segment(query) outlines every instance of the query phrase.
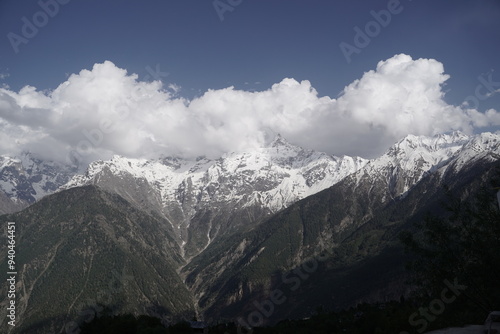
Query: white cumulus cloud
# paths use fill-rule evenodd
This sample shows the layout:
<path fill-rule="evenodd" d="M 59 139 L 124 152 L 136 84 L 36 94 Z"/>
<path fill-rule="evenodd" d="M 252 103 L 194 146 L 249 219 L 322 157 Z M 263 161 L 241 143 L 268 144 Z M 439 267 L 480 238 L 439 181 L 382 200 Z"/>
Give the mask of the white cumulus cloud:
<path fill-rule="evenodd" d="M 299 82 L 287 77 L 267 90 L 256 92 L 228 88 L 208 91 L 193 100 L 187 100 L 178 96 L 180 88 L 173 84 L 163 87 L 160 81 L 146 82 L 107 61 L 73 75 L 51 92 L 42 92 L 28 85 L 17 92 L 0 87 L 0 154 L 16 155 L 23 151 L 31 151 L 49 159 L 65 161 L 80 161 L 82 166 L 96 159 L 106 159 L 116 154 L 132 157 L 150 157 L 162 155 L 198 156 L 205 155 L 214 157 L 226 152 L 243 150 L 264 145 L 275 133 L 280 133 L 292 143 L 338 155 L 344 154 L 372 157 L 382 153 L 388 146 L 407 134 L 428 135 L 456 130 L 471 133 L 477 128 L 500 124 L 500 113 L 493 109 L 483 112 L 461 106 L 448 105 L 444 100 L 443 86 L 449 76 L 444 73 L 443 64 L 433 59 L 412 59 L 409 55 L 400 54 L 379 63 L 376 68 L 347 86 L 338 98 L 320 97 L 309 81 Z"/>

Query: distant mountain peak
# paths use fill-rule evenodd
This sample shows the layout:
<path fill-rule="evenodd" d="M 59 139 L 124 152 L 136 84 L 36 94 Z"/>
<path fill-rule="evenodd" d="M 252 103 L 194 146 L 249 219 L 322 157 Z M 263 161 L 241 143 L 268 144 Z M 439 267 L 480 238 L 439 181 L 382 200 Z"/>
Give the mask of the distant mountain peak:
<path fill-rule="evenodd" d="M 272 141 L 270 145 L 271 147 L 282 146 L 287 146 L 291 144 L 279 133 L 278 133 Z"/>
<path fill-rule="evenodd" d="M 452 152 L 461 147 L 471 140 L 471 137 L 459 131 L 455 131 L 447 134 L 439 134 L 434 136 L 414 135 L 411 134 L 406 136 L 389 148 L 389 149 L 385 155 L 392 155 L 398 157 L 398 159 L 405 159 L 409 156 L 413 156 L 418 153 L 443 151 L 444 155 L 449 156 Z"/>
<path fill-rule="evenodd" d="M 440 134 L 436 135 L 435 137 L 441 138 L 444 137 L 448 137 L 455 141 L 458 140 L 462 140 L 470 138 L 470 136 L 466 134 L 461 131 L 457 130 L 455 130 L 450 133 Z"/>
<path fill-rule="evenodd" d="M 378 179 L 387 184 L 393 196 L 399 196 L 404 194 L 428 173 L 433 172 L 444 167 L 444 172 L 453 160 L 453 171 L 457 171 L 473 159 L 478 159 L 486 155 L 493 159 L 496 152 L 500 151 L 500 135 L 486 133 L 470 136 L 458 131 L 449 133 L 432 136 L 424 136 L 408 135 L 389 148 L 387 152 L 378 158 L 371 160 L 363 170 L 357 173 L 364 173 L 374 179 Z"/>
<path fill-rule="evenodd" d="M 272 148 L 277 150 L 278 151 L 286 151 L 297 152 L 305 150 L 301 147 L 297 145 L 291 143 L 285 138 L 280 134 L 278 133 L 271 142 L 266 145 L 262 146 L 263 149 L 268 148 Z"/>
<path fill-rule="evenodd" d="M 17 157 L 0 157 L 0 190 L 4 192 L 7 197 L 15 203 L 30 204 L 43 197 L 54 192 L 62 185 L 69 181 L 71 177 L 78 173 L 75 167 L 61 163 L 52 161 L 46 161 L 36 155 L 29 152 L 23 152 Z"/>
<path fill-rule="evenodd" d="M 434 143 L 464 143 L 472 137 L 467 135 L 460 131 L 454 131 L 450 133 L 438 134 L 433 136 L 417 135 L 410 134 L 406 136 L 396 143 L 394 146 L 398 146 L 404 143 L 418 143 L 422 145 L 428 145 Z"/>

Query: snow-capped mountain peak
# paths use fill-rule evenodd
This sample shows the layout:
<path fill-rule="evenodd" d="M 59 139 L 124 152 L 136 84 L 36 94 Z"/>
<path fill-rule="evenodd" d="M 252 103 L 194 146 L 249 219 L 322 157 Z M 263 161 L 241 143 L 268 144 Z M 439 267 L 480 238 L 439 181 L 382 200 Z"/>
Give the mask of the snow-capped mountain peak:
<path fill-rule="evenodd" d="M 14 203 L 21 202 L 26 204 L 30 204 L 43 197 L 54 192 L 62 185 L 69 181 L 72 176 L 76 174 L 77 170 L 71 166 L 56 162 L 46 161 L 31 153 L 25 152 L 16 158 L 10 157 L 0 157 L 0 188 Z"/>
<path fill-rule="evenodd" d="M 499 153 L 500 141 L 500 135 L 486 133 L 470 136 L 455 130 L 455 132 L 448 134 L 440 134 L 432 137 L 409 135 L 390 147 L 388 151 L 380 157 L 372 160 L 361 170 L 357 174 L 358 183 L 363 176 L 386 183 L 392 196 L 400 196 L 404 194 L 427 174 L 439 170 L 444 173 L 451 164 L 456 171 L 472 159 L 478 159 L 485 155 L 493 156 Z"/>
<path fill-rule="evenodd" d="M 115 155 L 111 159 L 91 162 L 84 174 L 76 174 L 76 169 L 60 164 L 43 161 L 31 155 L 24 155 L 17 159 L 4 157 L 0 159 L 0 186 L 4 193 L 13 203 L 18 202 L 25 206 L 54 191 L 93 184 L 121 196 L 140 209 L 157 213 L 167 218 L 176 232 L 179 245 L 186 246 L 188 257 L 195 255 L 210 243 L 220 232 L 246 222 L 237 215 L 247 215 L 256 222 L 299 200 L 330 187 L 346 178 L 346 186 L 355 188 L 361 185 L 368 193 L 376 184 L 378 189 L 387 189 L 382 193 L 372 193 L 382 202 L 405 194 L 427 174 L 436 171 L 443 173 L 459 169 L 475 159 L 498 159 L 500 155 L 500 135 L 488 133 L 472 136 L 455 132 L 431 137 L 409 135 L 390 147 L 387 152 L 378 158 L 369 161 L 363 158 L 346 156 L 338 157 L 295 146 L 279 135 L 263 147 L 241 152 L 227 153 L 216 159 L 201 157 L 190 159 L 175 157 L 161 157 L 154 159 L 135 159 Z M 10 212 L 20 209 L 20 206 L 10 206 Z"/>
<path fill-rule="evenodd" d="M 471 139 L 470 137 L 458 131 L 450 134 L 442 134 L 431 137 L 425 136 L 421 136 L 409 135 L 404 138 L 392 146 L 384 156 L 389 156 L 398 160 L 407 161 L 414 159 L 420 155 L 425 155 L 432 156 L 437 159 L 449 157 Z"/>
<path fill-rule="evenodd" d="M 500 159 L 500 135 L 487 132 L 479 134 L 472 137 L 464 144 L 459 153 L 455 157 L 451 168 L 455 171 L 459 170 L 469 163 L 482 159 L 486 159 L 490 161 L 495 161 Z"/>
<path fill-rule="evenodd" d="M 263 147 L 243 152 L 234 152 L 225 154 L 216 160 L 203 157 L 195 159 L 184 159 L 176 157 L 163 157 L 155 159 L 134 159 L 116 156 L 107 161 L 98 161 L 91 163 L 84 174 L 76 175 L 60 190 L 91 184 L 95 184 L 107 190 L 118 194 L 137 206 L 148 211 L 153 210 L 167 218 L 176 232 L 179 244 L 188 248 L 191 256 L 207 246 L 220 231 L 233 228 L 244 220 L 232 215 L 244 212 L 257 220 L 288 206 L 297 201 L 331 186 L 364 166 L 368 160 L 357 157 L 335 157 L 327 154 L 304 149 L 289 143 L 283 137 L 277 137 L 274 141 Z"/>
<path fill-rule="evenodd" d="M 269 145 L 252 151 L 227 153 L 218 159 L 212 160 L 202 157 L 190 160 L 168 157 L 150 160 L 138 159 L 129 159 L 115 155 L 110 161 L 97 161 L 90 164 L 85 174 L 75 176 L 68 184 L 64 185 L 64 189 L 92 183 L 98 183 L 103 173 L 108 172 L 116 176 L 127 174 L 137 179 L 144 179 L 156 190 L 164 206 L 176 201 L 182 208 L 185 197 L 178 194 L 185 193 L 185 188 L 188 183 L 192 197 L 197 199 L 197 206 L 202 202 L 235 202 L 243 206 L 258 202 L 273 211 L 283 208 L 297 200 L 329 187 L 360 168 L 366 163 L 366 159 L 346 157 L 338 158 L 326 154 L 304 149 L 289 143 L 278 135 Z"/>

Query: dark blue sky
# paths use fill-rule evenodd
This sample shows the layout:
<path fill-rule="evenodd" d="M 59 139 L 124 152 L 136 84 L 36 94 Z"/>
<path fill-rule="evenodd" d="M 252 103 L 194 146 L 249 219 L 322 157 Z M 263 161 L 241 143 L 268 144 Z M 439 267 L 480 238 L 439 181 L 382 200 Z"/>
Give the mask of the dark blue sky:
<path fill-rule="evenodd" d="M 401 0 L 398 14 L 392 14 L 390 22 L 372 37 L 369 44 L 351 57 L 351 63 L 347 62 L 339 46 L 342 41 L 354 45 L 355 26 L 364 30 L 367 23 L 374 20 L 370 12 L 386 9 L 392 1 L 262 0 L 219 0 L 223 3 L 240 4 L 225 12 L 221 21 L 212 0 L 133 1 L 72 0 L 60 6 L 58 12 L 44 24 L 42 15 L 38 14 L 42 9 L 38 1 L 0 0 L 0 81 L 16 91 L 28 84 L 41 89 L 54 89 L 72 73 L 91 68 L 93 64 L 109 60 L 143 79 L 148 77 L 148 68 L 170 73 L 163 80 L 166 84 L 174 83 L 182 87 L 181 95 L 191 98 L 206 91 L 231 86 L 247 90 L 263 90 L 287 77 L 310 80 L 321 96 L 336 97 L 344 87 L 367 71 L 375 68 L 377 63 L 399 53 L 405 53 L 416 58 L 433 58 L 443 63 L 447 74 L 451 76 L 447 83 L 447 101 L 456 105 L 475 93 L 479 76 L 486 78 L 491 75 L 493 81 L 500 81 L 500 0 L 461 1 L 445 0 Z M 33 23 L 35 17 L 42 23 L 37 34 L 19 45 L 17 54 L 7 36 L 10 32 L 22 36 L 23 16 Z M 492 107 L 500 109 L 498 95 L 481 101 L 480 111 Z"/>

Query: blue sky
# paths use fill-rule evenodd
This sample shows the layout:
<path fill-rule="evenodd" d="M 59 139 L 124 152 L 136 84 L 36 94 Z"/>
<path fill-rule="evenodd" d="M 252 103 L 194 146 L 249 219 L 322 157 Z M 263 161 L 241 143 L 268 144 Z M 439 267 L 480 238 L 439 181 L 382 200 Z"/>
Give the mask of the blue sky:
<path fill-rule="evenodd" d="M 433 80 L 425 78 L 426 65 L 421 64 L 417 73 L 407 67 L 409 73 L 418 77 L 419 87 L 429 84 L 433 92 L 439 84 L 443 101 L 451 106 L 459 106 L 468 99 L 470 107 L 482 113 L 491 108 L 500 110 L 500 57 L 500 2 L 496 0 L 379 0 L 372 1 L 282 0 L 150 0 L 146 1 L 58 0 L 24 1 L 0 0 L 0 83 L 17 102 L 21 114 L 26 106 L 21 103 L 20 90 L 27 85 L 36 87 L 36 92 L 48 95 L 74 74 L 84 69 L 92 71 L 94 65 L 109 61 L 118 69 L 137 74 L 137 81 L 153 82 L 155 72 L 159 72 L 163 87 L 173 87 L 175 98 L 185 98 L 189 101 L 204 96 L 209 89 L 220 90 L 220 101 L 225 88 L 233 86 L 236 91 L 253 92 L 266 92 L 286 78 L 293 78 L 299 83 L 306 79 L 319 97 L 339 98 L 346 86 L 361 78 L 369 71 L 376 71 L 378 63 L 400 54 L 409 55 L 412 63 L 420 58 L 433 59 L 444 66 L 444 72 L 450 79 L 443 77 L 438 66 L 432 66 Z M 368 149 L 377 152 L 406 132 L 432 134 L 423 122 L 421 127 L 379 135 L 380 147 Z M 365 33 L 371 28 L 368 45 L 359 45 L 348 61 L 340 46 L 343 42 L 356 47 L 356 28 Z M 474 119 L 465 121 L 489 130 L 497 130 L 496 114 L 491 114 L 489 121 Z M 318 148 L 331 152 L 371 155 L 365 150 L 319 145 Z M 451 123 L 434 132 L 466 128 L 463 122 L 458 125 Z M 300 143 L 315 148 L 312 141 L 335 140 L 325 135 Z M 303 131 L 290 131 L 289 137 L 314 138 Z M 377 117 L 366 122 L 371 128 L 384 125 Z M 109 68 L 98 73 L 114 73 L 117 79 L 122 74 Z M 377 23 L 373 13 L 378 13 L 387 24 Z M 277 129 L 266 123 L 264 127 L 287 133 L 287 129 Z M 37 32 L 30 31 L 26 23 L 35 25 Z M 360 109 L 359 103 L 343 103 Z M 215 5 L 229 10 L 218 12 Z M 404 80 L 412 82 L 412 77 L 407 75 Z M 211 122 L 217 111 L 210 112 Z M 36 103 L 31 108 L 40 107 L 43 103 Z M 390 20 L 381 13 L 390 13 Z M 352 145 L 363 145 L 354 140 Z"/>
<path fill-rule="evenodd" d="M 442 0 L 401 0 L 401 13 L 392 16 L 390 24 L 382 29 L 360 53 L 353 55 L 349 65 L 339 47 L 340 42 L 353 43 L 355 25 L 361 28 L 374 19 L 369 12 L 387 9 L 389 1 L 261 0 L 243 0 L 231 11 L 225 11 L 221 22 L 211 0 L 123 1 L 73 0 L 59 7 L 59 11 L 28 43 L 19 45 L 19 53 L 15 53 L 6 35 L 11 32 L 21 35 L 22 17 L 32 18 L 41 8 L 37 1 L 1 0 L 0 5 L 0 72 L 10 76 L 2 80 L 16 90 L 27 84 L 43 89 L 53 89 L 64 80 L 68 74 L 91 68 L 93 64 L 109 60 L 142 78 L 148 75 L 147 66 L 170 74 L 162 80 L 181 86 L 186 97 L 200 94 L 210 88 L 215 89 L 233 85 L 237 88 L 263 90 L 287 77 L 310 81 L 320 94 L 334 97 L 347 85 L 367 71 L 374 68 L 378 62 L 399 53 L 406 53 L 415 58 L 434 58 L 444 64 L 446 73 L 452 76 L 447 84 L 448 98 L 456 104 L 472 93 L 479 83 L 477 77 L 494 69 L 493 77 L 500 81 L 500 2 L 496 0 L 462 1 Z"/>

